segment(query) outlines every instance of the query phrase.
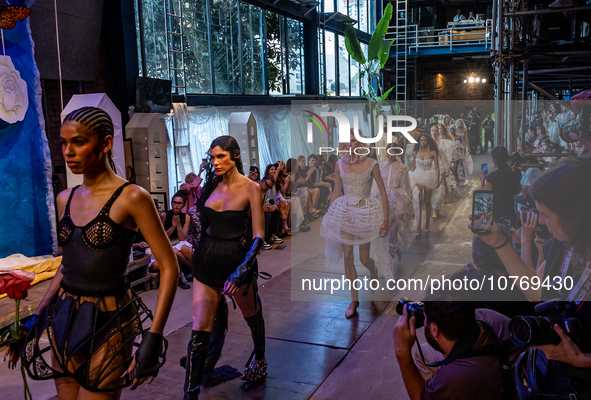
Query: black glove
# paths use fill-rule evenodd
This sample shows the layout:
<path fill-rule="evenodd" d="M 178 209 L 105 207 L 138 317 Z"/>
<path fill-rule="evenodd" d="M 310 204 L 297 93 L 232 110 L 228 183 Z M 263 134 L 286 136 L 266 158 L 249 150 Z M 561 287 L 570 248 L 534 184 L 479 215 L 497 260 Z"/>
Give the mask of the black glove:
<path fill-rule="evenodd" d="M 243 286 L 247 281 L 251 271 L 251 268 L 263 244 L 263 239 L 259 237 L 255 237 L 255 238 L 250 249 L 245 256 L 244 260 L 228 278 L 227 280 L 238 287 Z"/>
<path fill-rule="evenodd" d="M 163 334 L 158 334 L 147 331 L 142 334 L 142 340 L 135 354 L 136 364 L 136 378 L 139 379 L 150 376 L 156 377 L 160 368 L 163 366 L 166 360 L 166 352 L 168 345 L 167 339 L 163 339 Z M 162 362 L 160 362 L 160 358 L 162 358 Z"/>

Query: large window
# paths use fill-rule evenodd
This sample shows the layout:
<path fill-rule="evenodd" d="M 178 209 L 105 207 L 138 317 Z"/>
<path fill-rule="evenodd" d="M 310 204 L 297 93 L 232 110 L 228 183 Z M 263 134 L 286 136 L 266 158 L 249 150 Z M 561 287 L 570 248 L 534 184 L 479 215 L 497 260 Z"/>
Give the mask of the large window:
<path fill-rule="evenodd" d="M 238 0 L 211 0 L 211 22 L 212 48 L 213 52 L 212 57 L 215 89 L 215 93 L 226 94 L 242 94 L 241 63 L 241 59 L 240 55 L 241 49 L 239 38 L 238 15 Z"/>
<path fill-rule="evenodd" d="M 242 72 L 244 84 L 244 94 L 265 94 L 264 77 L 263 31 L 263 14 L 261 9 L 257 7 L 244 2 L 240 2 L 240 15 L 242 31 Z"/>
<path fill-rule="evenodd" d="M 338 38 L 338 66 L 339 90 L 338 92 L 340 96 L 348 96 L 351 94 L 349 92 L 351 85 L 349 78 L 350 67 L 349 64 L 349 55 L 346 49 L 345 44 L 345 38 L 339 35 Z"/>
<path fill-rule="evenodd" d="M 146 76 L 161 79 L 170 79 L 169 75 L 168 56 L 168 47 L 166 29 L 164 0 L 141 0 L 142 6 L 143 28 L 145 51 Z"/>
<path fill-rule="evenodd" d="M 287 62 L 289 75 L 289 84 L 287 89 L 289 94 L 301 94 L 305 93 L 304 66 L 303 29 L 303 23 L 290 18 L 286 18 L 287 23 L 286 24 L 287 33 L 286 38 Z"/>
<path fill-rule="evenodd" d="M 335 33 L 327 31 L 325 31 L 325 48 L 326 70 L 326 84 L 327 90 L 326 94 L 332 96 L 337 96 L 336 79 L 336 58 L 335 56 L 336 52 Z"/>
<path fill-rule="evenodd" d="M 186 82 L 186 91 L 189 93 L 196 93 L 201 94 L 208 93 L 212 93 L 211 80 L 209 33 L 207 23 L 207 13 L 206 0 L 194 0 L 196 1 L 185 2 L 183 9 L 184 58 L 184 63 Z"/>

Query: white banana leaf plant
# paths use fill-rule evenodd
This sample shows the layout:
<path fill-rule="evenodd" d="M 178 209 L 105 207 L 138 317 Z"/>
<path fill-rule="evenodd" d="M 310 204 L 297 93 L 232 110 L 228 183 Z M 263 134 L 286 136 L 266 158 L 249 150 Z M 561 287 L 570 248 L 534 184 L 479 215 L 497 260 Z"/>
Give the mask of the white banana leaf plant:
<path fill-rule="evenodd" d="M 372 117 L 374 108 L 379 113 L 383 112 L 381 107 L 386 105 L 386 101 L 394 86 L 386 91 L 383 90 L 382 84 L 380 79 L 380 73 L 386 64 L 388 59 L 391 47 L 396 39 L 388 40 L 385 39 L 393 12 L 393 5 L 390 3 L 385 7 L 383 15 L 378 23 L 369 43 L 367 60 L 364 54 L 352 23 L 347 23 L 344 32 L 346 49 L 352 59 L 356 61 L 360 67 L 360 79 L 367 79 L 367 83 L 368 93 L 362 88 L 362 96 L 369 100 Z M 377 93 L 371 84 L 372 78 L 376 78 L 378 87 Z M 399 114 L 400 108 L 397 103 L 392 109 L 395 114 Z"/>

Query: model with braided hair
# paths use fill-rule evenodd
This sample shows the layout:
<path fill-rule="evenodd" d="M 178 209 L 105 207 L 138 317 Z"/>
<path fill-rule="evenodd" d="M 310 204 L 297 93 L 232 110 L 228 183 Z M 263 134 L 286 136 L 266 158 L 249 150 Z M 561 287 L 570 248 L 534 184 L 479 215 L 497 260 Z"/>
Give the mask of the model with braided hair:
<path fill-rule="evenodd" d="M 60 131 L 62 150 L 67 165 L 74 174 L 84 174 L 83 184 L 59 193 L 57 200 L 59 220 L 58 238 L 63 250 L 62 262 L 28 329 L 28 334 L 22 351 L 23 363 L 32 379 L 54 379 L 59 399 L 119 399 L 123 387 L 131 385 L 133 389 L 148 379 L 154 379 L 165 360 L 166 343 L 162 333 L 174 299 L 178 277 L 178 264 L 151 197 L 147 191 L 126 181 L 115 174 L 108 161 L 113 145 L 113 124 L 108 114 L 99 108 L 85 107 L 74 111 L 65 118 Z M 140 299 L 131 292 L 127 276 L 127 267 L 132 244 L 139 227 L 160 266 L 160 289 L 154 317 Z M 132 357 L 133 342 L 141 335 L 142 339 L 138 349 Z"/>
<path fill-rule="evenodd" d="M 264 218 L 260 185 L 244 176 L 238 143 L 232 136 L 221 136 L 211 141 L 206 179 L 203 194 L 198 202 L 202 218 L 202 231 L 201 240 L 194 252 L 192 263 L 193 285 L 193 328 L 187 351 L 185 387 L 185 400 L 197 399 L 201 389 L 209 345 L 216 342 L 214 324 L 221 295 L 233 296 L 250 328 L 254 344 L 254 350 L 249 359 L 243 378 L 246 382 L 245 391 L 262 383 L 266 379 L 265 340 L 265 329 L 260 299 L 257 292 L 258 267 L 256 257 L 263 244 L 264 230 Z"/>

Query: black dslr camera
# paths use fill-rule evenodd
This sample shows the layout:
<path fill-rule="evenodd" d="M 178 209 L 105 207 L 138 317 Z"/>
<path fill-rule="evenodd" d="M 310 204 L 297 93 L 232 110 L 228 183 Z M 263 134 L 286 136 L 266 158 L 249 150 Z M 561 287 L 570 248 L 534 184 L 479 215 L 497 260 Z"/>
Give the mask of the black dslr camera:
<path fill-rule="evenodd" d="M 399 301 L 396 307 L 396 310 L 399 315 L 403 315 L 403 309 L 404 305 L 407 305 L 407 313 L 409 320 L 413 315 L 416 319 L 415 324 L 416 329 L 420 328 L 424 326 L 424 319 L 423 302 L 414 302 L 406 297 L 402 297 Z"/>
<path fill-rule="evenodd" d="M 520 347 L 545 345 L 550 344 L 556 345 L 560 343 L 561 339 L 554 330 L 553 325 L 558 324 L 580 349 L 583 353 L 591 351 L 591 332 L 589 332 L 579 318 L 576 317 L 576 303 L 563 301 L 551 300 L 536 305 L 534 309 L 538 316 L 519 316 L 515 317 L 510 321 L 509 328 L 510 337 L 514 344 Z"/>

